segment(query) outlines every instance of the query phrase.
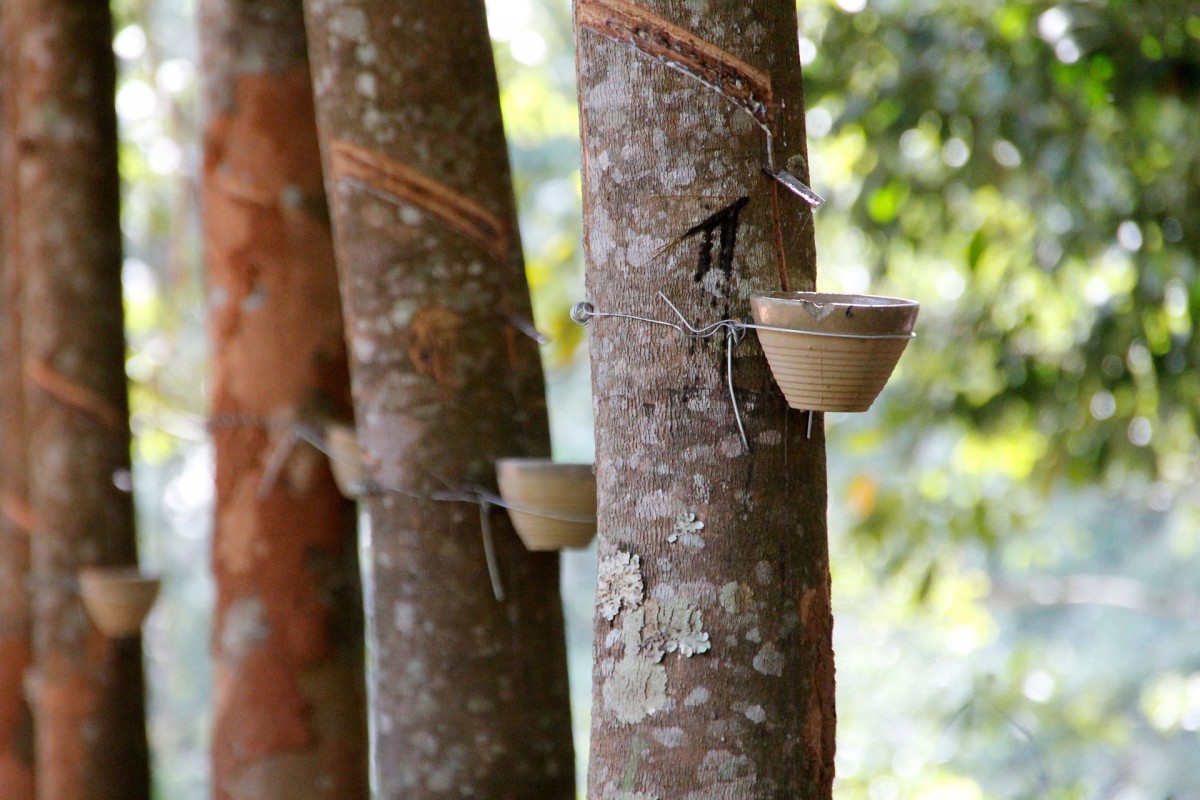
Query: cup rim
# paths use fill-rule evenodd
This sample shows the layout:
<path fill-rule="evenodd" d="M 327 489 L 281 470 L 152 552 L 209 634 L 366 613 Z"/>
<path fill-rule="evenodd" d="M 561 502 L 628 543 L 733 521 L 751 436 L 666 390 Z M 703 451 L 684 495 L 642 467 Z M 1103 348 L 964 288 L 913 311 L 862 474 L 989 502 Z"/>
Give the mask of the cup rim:
<path fill-rule="evenodd" d="M 496 469 L 514 469 L 534 471 L 561 471 L 565 472 L 586 471 L 590 475 L 593 471 L 593 463 L 565 462 L 557 461 L 547 457 L 506 457 L 495 460 Z"/>
<path fill-rule="evenodd" d="M 909 299 L 878 295 L 811 292 L 755 291 L 750 296 L 751 300 L 804 302 L 819 306 L 866 308 L 908 308 L 919 307 L 919 302 Z"/>
<path fill-rule="evenodd" d="M 106 566 L 100 565 L 82 566 L 78 572 L 78 577 L 81 583 L 93 583 L 152 584 L 161 583 L 161 577 L 156 574 L 141 571 L 139 567 L 131 565 Z"/>

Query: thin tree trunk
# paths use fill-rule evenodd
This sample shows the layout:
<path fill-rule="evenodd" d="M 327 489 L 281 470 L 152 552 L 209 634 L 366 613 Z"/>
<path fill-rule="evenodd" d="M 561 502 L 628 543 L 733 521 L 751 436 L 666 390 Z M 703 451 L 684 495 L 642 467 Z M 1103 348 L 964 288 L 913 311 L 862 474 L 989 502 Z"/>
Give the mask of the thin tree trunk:
<path fill-rule="evenodd" d="M 20 356 L 20 301 L 19 260 L 16 256 L 17 231 L 15 212 L 19 198 L 15 188 L 15 111 L 12 88 L 15 74 L 10 68 L 13 40 L 7 37 L 8 10 L 0 6 L 0 796 L 6 800 L 32 800 L 34 793 L 32 718 L 23 690 L 23 677 L 32 659 L 30 612 L 28 594 L 30 522 L 27 503 L 26 460 Z"/>
<path fill-rule="evenodd" d="M 834 693 L 825 502 L 824 440 L 820 421 L 806 439 L 806 416 L 788 411 L 752 333 L 736 346 L 731 371 L 751 449 L 744 450 L 728 393 L 724 339 L 684 340 L 672 330 L 632 320 L 594 317 L 590 326 L 600 514 L 600 563 L 589 796 L 592 800 L 830 798 L 833 773 Z M 815 255 L 808 209 L 762 172 L 766 127 L 773 131 L 776 158 L 806 180 L 803 102 L 792 0 L 711 0 L 701 8 L 675 0 L 576 0 L 588 294 L 597 310 L 674 319 L 655 293 L 664 292 L 694 325 L 749 315 L 748 294 L 753 290 L 812 289 L 815 278 Z M 698 227 L 673 250 L 655 255 L 657 247 Z"/>
<path fill-rule="evenodd" d="M 364 501 L 372 533 L 368 603 L 373 654 L 371 671 L 373 756 L 379 798 L 574 798 L 574 778 L 557 555 L 526 553 L 502 512 L 489 515 L 505 600 L 493 598 L 481 536 L 481 515 L 470 503 L 433 501 L 429 494 L 469 486 L 494 487 L 493 460 L 502 456 L 547 455 L 549 447 L 538 349 L 512 322 L 530 315 L 484 4 L 479 0 L 325 0 L 307 4 L 319 124 L 327 157 L 359 435 L 372 478 L 380 486 L 421 496 L 385 492 Z"/>
<path fill-rule="evenodd" d="M 138 800 L 150 796 L 140 638 L 109 640 L 91 624 L 78 595 L 76 572 L 86 565 L 131 565 L 137 562 L 130 482 L 130 439 L 124 358 L 114 62 L 108 5 L 74 0 L 45 0 L 37 3 L 6 3 L 17 47 L 18 217 L 22 296 L 22 357 L 26 394 L 34 595 L 33 600 L 35 671 L 30 682 L 37 729 L 38 797 L 48 800 Z"/>
<path fill-rule="evenodd" d="M 213 567 L 218 590 L 214 636 L 215 684 L 213 791 L 218 800 L 291 800 L 299 795 L 320 800 L 358 800 L 368 795 L 363 631 L 353 504 L 339 495 L 323 455 L 295 437 L 298 425 L 318 436 L 324 423 L 350 417 L 349 385 L 332 240 L 326 207 L 300 0 L 207 0 L 200 5 L 207 102 L 203 199 L 213 351 L 213 413 L 217 476 Z"/>

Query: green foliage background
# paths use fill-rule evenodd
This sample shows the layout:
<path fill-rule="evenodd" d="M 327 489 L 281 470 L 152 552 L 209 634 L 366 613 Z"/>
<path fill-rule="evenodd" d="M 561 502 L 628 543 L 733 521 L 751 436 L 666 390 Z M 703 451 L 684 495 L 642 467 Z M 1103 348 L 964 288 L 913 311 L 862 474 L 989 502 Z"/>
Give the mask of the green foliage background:
<path fill-rule="evenodd" d="M 1200 798 L 1200 588 L 1200 447 L 1198 224 L 1200 181 L 1200 3 L 1128 0 L 1045 2 L 919 0 L 803 0 L 798 6 L 814 187 L 830 200 L 816 215 L 821 289 L 901 295 L 922 302 L 919 334 L 872 412 L 828 418 L 839 704 L 838 798 L 858 800 L 1009 798 Z M 144 557 L 168 578 L 165 601 L 148 625 L 158 795 L 178 800 L 207 797 L 209 583 L 206 570 L 211 493 L 211 453 L 206 436 L 204 299 L 196 221 L 199 127 L 193 0 L 117 0 L 128 261 L 125 269 Z M 537 324 L 554 341 L 545 348 L 556 450 L 562 458 L 590 458 L 591 434 L 585 344 L 566 312 L 582 294 L 577 122 L 570 8 L 564 0 L 489 0 Z M 566 556 L 565 579 L 581 755 L 588 725 L 592 555 Z"/>

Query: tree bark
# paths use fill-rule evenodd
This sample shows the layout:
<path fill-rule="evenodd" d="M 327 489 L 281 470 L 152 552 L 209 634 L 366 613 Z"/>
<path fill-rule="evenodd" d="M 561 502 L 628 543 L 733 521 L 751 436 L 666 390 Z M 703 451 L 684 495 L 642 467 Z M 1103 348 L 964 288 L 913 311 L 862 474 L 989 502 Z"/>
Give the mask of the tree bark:
<path fill-rule="evenodd" d="M 753 334 L 734 349 L 732 377 L 751 448 L 743 448 L 728 393 L 724 338 L 684 340 L 672 330 L 627 319 L 593 317 L 590 334 L 597 446 L 600 556 L 589 796 L 592 800 L 830 798 L 835 721 L 823 431 L 819 419 L 806 439 L 807 418 L 786 408 Z M 662 291 L 696 326 L 729 317 L 749 318 L 748 294 L 753 290 L 813 289 L 815 258 L 810 212 L 762 171 L 766 127 L 773 132 L 775 158 L 807 182 L 803 103 L 794 4 L 788 0 L 712 0 L 701 8 L 681 0 L 576 0 L 588 295 L 597 310 L 674 319 L 655 293 Z M 676 247 L 657 254 L 659 246 L 691 231 Z"/>
<path fill-rule="evenodd" d="M 526 553 L 502 512 L 489 515 L 505 600 L 497 603 L 490 586 L 477 509 L 464 502 L 435 502 L 429 494 L 472 485 L 494 489 L 494 458 L 549 453 L 539 352 L 511 321 L 530 315 L 484 4 L 478 0 L 314 0 L 307 4 L 318 119 L 327 158 L 359 437 L 373 482 L 390 490 L 364 500 L 371 533 L 368 600 L 373 658 L 371 667 L 373 754 L 379 798 L 573 798 L 575 788 L 557 555 Z"/>
<path fill-rule="evenodd" d="M 33 601 L 35 670 L 29 682 L 36 721 L 37 796 L 49 800 L 137 800 L 150 796 L 140 637 L 114 641 L 101 634 L 89 620 L 78 594 L 76 572 L 85 565 L 135 565 L 136 549 L 130 479 L 130 436 L 125 374 L 114 61 L 108 4 L 47 0 L 36 3 L 10 3 L 4 8 L 15 44 L 19 206 L 17 214 L 21 276 L 22 356 L 28 439 L 28 474 L 32 527 Z"/>
<path fill-rule="evenodd" d="M 15 190 L 15 105 L 13 99 L 12 45 L 16 40 L 8 36 L 9 12 L 0 6 L 0 212 L 0 796 L 8 800 L 33 800 L 34 789 L 32 717 L 23 690 L 23 677 L 32 660 L 32 649 L 28 590 L 30 517 L 28 513 L 23 391 L 20 362 L 20 288 L 15 211 L 20 197 Z"/>
<path fill-rule="evenodd" d="M 295 437 L 299 425 L 319 436 L 323 423 L 350 418 L 349 384 L 332 239 L 324 195 L 301 0 L 207 0 L 200 5 L 207 106 L 203 195 L 213 361 L 213 419 L 217 480 L 213 565 L 217 590 L 214 648 L 215 685 L 213 795 L 220 800 L 292 800 L 298 793 L 323 800 L 357 800 L 368 796 L 363 630 L 354 507 L 337 492 L 324 455 Z"/>

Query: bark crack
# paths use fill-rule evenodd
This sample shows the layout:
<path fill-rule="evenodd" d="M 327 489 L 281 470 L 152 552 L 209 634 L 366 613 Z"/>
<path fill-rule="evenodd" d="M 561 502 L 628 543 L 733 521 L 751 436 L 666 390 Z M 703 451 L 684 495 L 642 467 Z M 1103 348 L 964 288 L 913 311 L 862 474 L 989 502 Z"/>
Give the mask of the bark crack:
<path fill-rule="evenodd" d="M 239 179 L 233 175 L 218 171 L 213 171 L 208 174 L 208 186 L 233 200 L 260 208 L 273 209 L 278 205 L 277 198 L 255 187 L 252 182 Z"/>

